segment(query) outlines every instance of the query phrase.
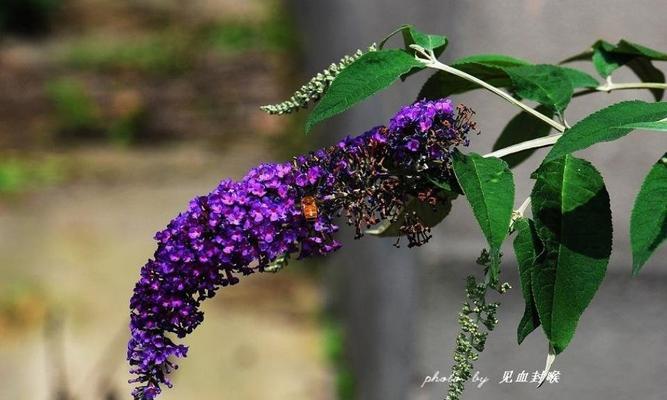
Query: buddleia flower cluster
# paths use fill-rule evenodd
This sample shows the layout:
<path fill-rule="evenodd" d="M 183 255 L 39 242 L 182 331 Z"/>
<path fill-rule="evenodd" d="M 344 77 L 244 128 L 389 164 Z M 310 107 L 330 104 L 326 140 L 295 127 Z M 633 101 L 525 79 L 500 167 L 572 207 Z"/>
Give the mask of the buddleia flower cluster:
<path fill-rule="evenodd" d="M 272 105 L 266 105 L 259 108 L 264 111 L 270 114 L 279 115 L 291 113 L 303 108 L 307 108 L 310 102 L 319 100 L 329 87 L 338 74 L 344 69 L 358 59 L 365 53 L 359 48 L 353 55 L 346 55 L 337 63 L 333 63 L 323 71 L 319 73 L 302 86 L 287 100 L 278 104 Z M 373 44 L 368 48 L 367 52 L 372 52 L 377 50 L 377 46 Z"/>
<path fill-rule="evenodd" d="M 284 264 L 289 257 L 304 258 L 330 254 L 342 246 L 334 237 L 339 228 L 334 221 L 340 216 L 355 228 L 357 238 L 362 236 L 365 229 L 386 220 L 396 222 L 408 199 L 417 199 L 435 207 L 439 200 L 431 180 L 445 181 L 452 178 L 451 156 L 456 146 L 468 144 L 468 135 L 476 130 L 471 111 L 462 105 L 455 108 L 449 99 L 421 101 L 402 108 L 391 120 L 388 126 L 378 126 L 359 136 L 346 138 L 335 145 L 296 157 L 289 162 L 258 165 L 239 181 L 223 180 L 210 194 L 193 198 L 186 210 L 170 222 L 166 228 L 155 235 L 158 245 L 153 258 L 144 265 L 130 301 L 131 317 L 127 358 L 138 385 L 133 393 L 135 399 L 152 400 L 161 392 L 161 385 L 172 386 L 167 375 L 177 367 L 173 359 L 186 356 L 188 347 L 176 341 L 192 332 L 205 319 L 200 307 L 201 302 L 214 296 L 219 289 L 239 283 L 239 277 L 269 270 Z M 411 245 L 420 245 L 428 240 L 419 217 L 400 221 Z M 304 199 L 314 202 L 315 209 L 304 215 Z"/>
<path fill-rule="evenodd" d="M 498 323 L 496 316 L 500 302 L 487 303 L 486 298 L 489 287 L 503 294 L 511 288 L 508 283 L 489 282 L 485 281 L 481 282 L 471 275 L 466 278 L 466 300 L 458 317 L 458 322 L 460 326 L 460 332 L 457 337 L 454 355 L 454 363 L 447 393 L 445 400 L 460 400 L 465 384 L 472 376 L 473 362 L 477 361 L 479 354 L 484 350 L 488 333 L 494 330 Z M 484 249 L 477 262 L 488 269 L 491 262 L 491 256 Z"/>

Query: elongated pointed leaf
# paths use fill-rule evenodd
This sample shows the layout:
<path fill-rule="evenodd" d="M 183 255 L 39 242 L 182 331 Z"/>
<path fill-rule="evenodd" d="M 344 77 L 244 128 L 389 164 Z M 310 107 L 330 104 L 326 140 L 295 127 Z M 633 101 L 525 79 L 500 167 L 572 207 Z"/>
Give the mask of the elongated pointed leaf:
<path fill-rule="evenodd" d="M 520 112 L 506 125 L 493 147 L 493 151 L 532 139 L 545 136 L 549 134 L 551 127 L 542 121 L 525 112 Z M 507 162 L 510 168 L 512 168 L 529 158 L 537 149 L 534 149 L 504 156 L 503 160 Z M 547 107 L 543 106 L 539 106 L 535 109 L 549 117 L 553 117 L 554 111 Z"/>
<path fill-rule="evenodd" d="M 538 261 L 543 252 L 543 246 L 537 234 L 533 221 L 526 218 L 520 218 L 514 222 L 514 227 L 518 232 L 513 244 L 518 264 L 523 297 L 525 302 L 525 308 L 523 316 L 517 328 L 517 339 L 519 344 L 540 325 L 540 321 L 533 294 L 532 283 L 532 276 L 534 268 L 539 268 Z"/>
<path fill-rule="evenodd" d="M 533 175 L 536 180 L 532 194 L 532 211 L 538 236 L 544 245 L 545 252 L 539 268 L 534 268 L 531 282 L 536 306 L 544 332 L 558 354 L 562 352 L 573 337 L 578 321 L 599 287 L 604 277 L 611 252 L 612 238 L 611 214 L 608 194 L 600 174 L 589 162 L 568 155 L 541 165 Z"/>
<path fill-rule="evenodd" d="M 573 87 L 569 76 L 565 73 L 561 67 L 543 64 L 545 65 L 536 65 L 507 68 L 505 70 L 512 80 L 512 86 L 514 91 L 521 97 L 526 99 L 533 100 L 553 109 L 558 113 L 562 113 L 570 102 L 573 94 Z"/>
<path fill-rule="evenodd" d="M 592 114 L 582 120 L 566 131 L 562 137 L 557 141 L 545 158 L 545 162 L 554 160 L 570 153 L 587 148 L 597 143 L 616 140 L 628 134 L 640 124 L 644 125 L 661 120 L 667 117 L 667 102 L 648 103 L 640 101 L 628 101 L 615 104 Z"/>
<path fill-rule="evenodd" d="M 667 54 L 626 40 L 621 40 L 615 45 L 603 40 L 597 40 L 591 47 L 591 49 L 571 57 L 561 62 L 562 63 L 584 60 L 591 60 L 599 74 L 603 77 L 609 76 L 618 68 L 626 64 L 637 73 L 641 80 L 645 78 L 636 71 L 636 61 L 641 60 L 650 62 L 651 60 L 658 61 L 667 61 Z M 645 64 L 640 68 L 647 68 Z M 655 70 L 650 72 L 655 75 Z"/>
<path fill-rule="evenodd" d="M 310 114 L 306 123 L 306 133 L 318 123 L 323 121 L 348 109 L 354 105 L 381 90 L 389 86 L 402 75 L 417 67 L 423 67 L 422 63 L 418 61 L 410 54 L 402 50 L 382 50 L 367 53 L 344 69 L 333 81 L 323 97 Z"/>
<path fill-rule="evenodd" d="M 640 56 L 647 58 L 651 60 L 662 61 L 667 61 L 667 53 L 652 49 L 642 45 L 623 39 L 618 42 L 613 51 L 619 53 Z"/>
<path fill-rule="evenodd" d="M 637 275 L 642 267 L 652 254 L 667 237 L 667 153 L 665 153 L 652 168 L 644 180 L 635 201 L 631 217 L 630 233 L 633 256 L 633 274 Z"/>
<path fill-rule="evenodd" d="M 493 268 L 497 271 L 500 247 L 507 235 L 513 208 L 514 196 L 514 185 L 512 173 L 505 162 L 495 157 L 486 158 L 474 153 L 467 155 L 460 153 L 455 153 L 453 166 L 456 177 L 490 246 L 493 263 Z"/>

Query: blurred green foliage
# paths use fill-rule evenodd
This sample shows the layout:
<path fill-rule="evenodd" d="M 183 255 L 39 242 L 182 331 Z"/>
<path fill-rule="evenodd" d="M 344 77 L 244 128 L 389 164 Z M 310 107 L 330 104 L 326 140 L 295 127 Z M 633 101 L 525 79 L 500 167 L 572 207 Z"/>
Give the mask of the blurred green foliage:
<path fill-rule="evenodd" d="M 249 51 L 278 52 L 293 50 L 296 46 L 296 34 L 282 7 L 274 7 L 268 18 L 258 21 L 220 21 L 191 28 L 172 29 L 133 36 L 109 38 L 108 36 L 88 37 L 74 42 L 64 51 L 63 58 L 65 63 L 75 68 L 90 70 L 127 70 L 148 73 L 175 74 L 187 71 L 192 67 L 196 58 L 210 49 L 224 54 L 235 54 Z"/>
<path fill-rule="evenodd" d="M 143 128 L 146 115 L 146 110 L 142 108 L 135 111 L 122 115 L 118 116 L 110 121 L 106 131 L 109 141 L 117 145 L 126 146 L 133 144 L 139 139 L 139 134 Z"/>
<path fill-rule="evenodd" d="M 71 78 L 60 78 L 48 83 L 46 87 L 47 96 L 54 106 L 57 128 L 60 134 L 66 138 L 89 139 L 104 138 L 117 145 L 128 145 L 136 141 L 143 126 L 147 112 L 140 99 L 134 99 L 131 94 L 130 99 L 121 101 L 130 104 L 120 104 L 115 106 L 123 110 L 106 116 L 102 114 L 98 105 L 82 81 Z"/>
<path fill-rule="evenodd" d="M 54 105 L 59 128 L 65 131 L 71 132 L 92 131 L 100 128 L 100 118 L 98 108 L 83 83 L 77 80 L 69 78 L 61 78 L 47 83 L 46 92 L 48 97 Z"/>
<path fill-rule="evenodd" d="M 90 94 L 82 81 L 71 78 L 60 78 L 50 82 L 46 86 L 46 93 L 54 107 L 57 126 L 60 134 L 66 137 L 93 139 L 103 137 L 115 144 L 122 145 L 129 145 L 137 140 L 146 116 L 146 109 L 141 101 L 129 100 L 130 107 L 121 105 L 123 111 L 115 114 L 104 116 L 95 100 Z"/>
<path fill-rule="evenodd" d="M 328 317 L 323 324 L 324 330 L 324 341 L 325 353 L 335 372 L 335 381 L 337 396 L 338 400 L 352 400 L 355 396 L 355 382 L 354 377 L 347 365 L 347 361 L 345 355 L 345 337 L 342 328 L 338 322 Z"/>
<path fill-rule="evenodd" d="M 0 0 L 0 32 L 6 32 L 18 34 L 32 35 L 47 32 L 50 26 L 51 17 L 61 4 L 62 0 Z"/>
<path fill-rule="evenodd" d="M 234 53 L 254 50 L 259 51 L 270 51 L 279 52 L 293 50 L 297 45 L 297 35 L 289 18 L 282 8 L 274 7 L 270 17 L 263 21 L 256 22 L 248 21 L 222 21 L 204 28 L 201 35 L 205 44 L 214 49 L 227 53 Z"/>
<path fill-rule="evenodd" d="M 39 188 L 45 185 L 57 183 L 64 178 L 64 173 L 62 163 L 55 159 L 35 160 L 3 155 L 0 159 L 0 195 L 15 194 L 27 190 Z"/>
<path fill-rule="evenodd" d="M 65 53 L 65 62 L 74 68 L 100 70 L 131 70 L 143 72 L 168 73 L 177 73 L 186 70 L 190 67 L 192 58 L 192 50 L 189 39 L 186 35 L 172 32 L 163 32 L 165 33 L 152 34 L 142 37 L 131 37 L 126 39 L 118 38 L 111 40 L 107 37 L 91 38 L 86 38 L 73 44 Z"/>

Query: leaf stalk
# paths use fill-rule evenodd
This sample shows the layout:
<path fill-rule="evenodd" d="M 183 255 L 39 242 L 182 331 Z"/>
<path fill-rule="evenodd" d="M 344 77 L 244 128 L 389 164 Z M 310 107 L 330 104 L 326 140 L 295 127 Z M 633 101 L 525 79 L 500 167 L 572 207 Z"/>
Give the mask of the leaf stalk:
<path fill-rule="evenodd" d="M 409 46 L 419 53 L 423 57 L 415 56 L 418 60 L 425 64 L 426 67 L 443 71 L 474 83 L 486 89 L 537 118 L 548 124 L 558 131 L 563 133 L 567 128 L 562 124 L 537 111 L 528 105 L 516 99 L 509 94 L 498 88 L 476 77 L 465 72 L 440 62 L 435 56 L 432 51 L 429 51 L 418 45 Z"/>

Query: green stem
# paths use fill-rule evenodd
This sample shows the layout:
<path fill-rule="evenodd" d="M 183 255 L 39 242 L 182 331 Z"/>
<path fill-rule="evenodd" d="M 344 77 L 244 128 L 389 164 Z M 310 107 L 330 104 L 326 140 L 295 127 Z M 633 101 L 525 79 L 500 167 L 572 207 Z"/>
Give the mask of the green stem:
<path fill-rule="evenodd" d="M 509 226 L 509 234 L 512 234 L 515 230 L 515 224 L 517 220 L 524 217 L 526 211 L 530 206 L 531 202 L 531 198 L 529 195 L 520 206 L 519 208 L 513 211 Z"/>
<path fill-rule="evenodd" d="M 426 67 L 443 71 L 459 77 L 476 84 L 484 88 L 546 123 L 554 128 L 560 133 L 519 143 L 484 155 L 484 157 L 501 157 L 527 150 L 551 146 L 561 137 L 563 133 L 568 127 L 552 119 L 513 97 L 502 90 L 474 76 L 438 61 L 434 54 L 420 46 L 416 45 L 410 45 L 423 57 L 417 57 L 418 60 L 424 63 Z M 576 93 L 574 96 L 578 96 L 590 93 L 601 92 L 610 92 L 616 90 L 643 89 L 667 89 L 667 83 L 649 82 L 625 83 L 614 83 L 609 81 L 604 84 L 595 88 Z"/>
<path fill-rule="evenodd" d="M 560 133 L 544 137 L 537 138 L 506 147 L 484 155 L 484 157 L 494 157 L 501 158 L 508 155 L 532 149 L 547 147 L 552 145 L 564 134 Z"/>
<path fill-rule="evenodd" d="M 398 33 L 403 31 L 404 30 L 410 26 L 408 25 L 403 25 L 393 31 L 389 34 L 381 41 L 379 42 L 378 47 L 381 51 L 383 48 L 385 43 L 391 38 Z"/>
<path fill-rule="evenodd" d="M 527 141 L 503 148 L 493 152 L 484 155 L 484 157 L 495 157 L 500 158 L 512 154 L 527 150 L 551 146 L 562 136 L 562 133 L 552 135 Z M 616 90 L 641 89 L 651 88 L 660 89 L 667 89 L 667 84 L 651 82 L 645 83 L 607 83 L 589 91 L 580 92 L 575 95 L 582 95 L 588 93 L 592 93 L 605 91 L 608 92 Z"/>
<path fill-rule="evenodd" d="M 577 97 L 588 94 L 595 93 L 608 92 L 619 90 L 646 89 L 663 89 L 667 90 L 667 83 L 651 82 L 635 82 L 631 83 L 607 83 L 598 87 L 581 91 L 574 94 L 573 97 Z"/>
<path fill-rule="evenodd" d="M 530 206 L 531 202 L 531 197 L 527 197 L 522 204 L 517 210 L 517 212 L 520 216 L 524 216 L 524 214 L 528 207 Z"/>
<path fill-rule="evenodd" d="M 647 82 L 642 82 L 638 83 L 612 83 L 608 85 L 604 85 L 597 88 L 596 89 L 600 91 L 626 90 L 629 89 L 667 89 L 667 83 Z"/>
<path fill-rule="evenodd" d="M 500 157 L 531 149 L 545 147 L 553 145 L 563 134 L 567 127 L 563 125 L 516 99 L 500 89 L 476 77 L 465 72 L 444 64 L 438 61 L 433 53 L 415 44 L 410 46 L 425 58 L 417 57 L 417 59 L 424 63 L 427 67 L 444 71 L 474 83 L 488 90 L 514 105 L 520 108 L 548 124 L 561 133 L 531 140 L 516 144 L 484 155 L 484 157 Z"/>
<path fill-rule="evenodd" d="M 450 66 L 444 64 L 437 60 L 432 52 L 427 52 L 423 47 L 416 45 L 410 46 L 426 58 L 418 58 L 418 60 L 424 63 L 426 67 L 443 71 L 459 77 L 476 84 L 486 89 L 544 122 L 551 126 L 560 132 L 564 132 L 566 127 L 558 122 L 539 112 L 500 89 L 474 76 Z"/>

